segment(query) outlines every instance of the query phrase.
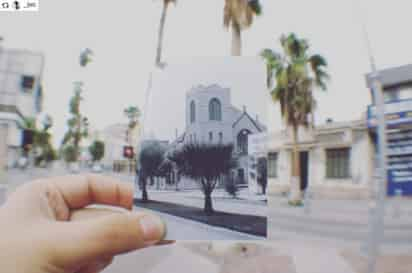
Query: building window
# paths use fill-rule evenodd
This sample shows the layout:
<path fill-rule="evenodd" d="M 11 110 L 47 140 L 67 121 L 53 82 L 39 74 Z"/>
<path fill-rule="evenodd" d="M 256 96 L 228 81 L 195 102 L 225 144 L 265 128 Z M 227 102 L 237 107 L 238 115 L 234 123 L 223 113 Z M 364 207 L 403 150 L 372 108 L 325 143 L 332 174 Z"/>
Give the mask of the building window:
<path fill-rule="evenodd" d="M 250 133 L 250 131 L 246 129 L 244 129 L 240 131 L 237 137 L 237 144 L 238 152 L 241 154 L 247 154 L 248 152 L 248 136 Z"/>
<path fill-rule="evenodd" d="M 348 148 L 338 148 L 336 149 L 327 149 L 326 152 L 326 177 L 329 178 L 349 178 L 350 176 L 349 165 L 350 153 L 350 149 Z"/>
<path fill-rule="evenodd" d="M 214 98 L 210 100 L 209 105 L 209 120 L 214 121 L 221 121 L 222 119 L 222 113 L 221 105 L 220 101 L 216 98 Z"/>
<path fill-rule="evenodd" d="M 21 87 L 23 90 L 24 91 L 31 91 L 33 89 L 35 81 L 35 78 L 33 76 L 23 75 L 21 79 Z"/>
<path fill-rule="evenodd" d="M 219 132 L 219 143 L 221 144 L 223 141 L 223 133 L 221 132 Z"/>
<path fill-rule="evenodd" d="M 209 132 L 209 142 L 213 142 L 213 132 Z"/>
<path fill-rule="evenodd" d="M 196 118 L 196 109 L 195 102 L 193 101 L 191 101 L 190 106 L 190 122 L 193 123 L 195 122 Z"/>
<path fill-rule="evenodd" d="M 269 153 L 268 156 L 268 177 L 271 178 L 277 178 L 278 176 L 277 172 L 278 158 L 278 153 Z"/>

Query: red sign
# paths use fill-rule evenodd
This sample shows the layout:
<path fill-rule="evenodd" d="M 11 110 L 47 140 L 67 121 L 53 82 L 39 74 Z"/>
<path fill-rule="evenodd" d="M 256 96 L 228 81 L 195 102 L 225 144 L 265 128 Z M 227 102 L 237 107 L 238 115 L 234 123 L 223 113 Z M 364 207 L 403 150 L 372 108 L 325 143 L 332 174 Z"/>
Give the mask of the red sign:
<path fill-rule="evenodd" d="M 124 146 L 123 151 L 123 155 L 125 158 L 129 158 L 130 159 L 134 157 L 134 150 L 132 146 Z"/>

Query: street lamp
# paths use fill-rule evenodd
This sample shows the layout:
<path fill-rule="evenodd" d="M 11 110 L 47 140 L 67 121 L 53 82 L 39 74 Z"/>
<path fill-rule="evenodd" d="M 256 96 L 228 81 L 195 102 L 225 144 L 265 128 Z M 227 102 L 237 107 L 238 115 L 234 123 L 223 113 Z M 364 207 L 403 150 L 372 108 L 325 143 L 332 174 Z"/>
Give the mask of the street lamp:
<path fill-rule="evenodd" d="M 386 130 L 383 89 L 379 72 L 376 67 L 375 59 L 372 50 L 370 41 L 365 22 L 361 15 L 360 17 L 363 34 L 367 48 L 371 69 L 371 73 L 369 77 L 370 87 L 372 91 L 376 111 L 377 125 L 377 135 L 378 143 L 377 148 L 378 152 L 377 169 L 377 175 L 376 179 L 377 187 L 377 194 L 375 201 L 369 209 L 369 225 L 370 229 L 368 235 L 368 273 L 374 273 L 376 269 L 377 258 L 379 254 L 380 243 L 384 236 L 384 217 L 386 193 L 387 165 L 387 151 Z M 359 11 L 361 8 L 359 5 Z"/>

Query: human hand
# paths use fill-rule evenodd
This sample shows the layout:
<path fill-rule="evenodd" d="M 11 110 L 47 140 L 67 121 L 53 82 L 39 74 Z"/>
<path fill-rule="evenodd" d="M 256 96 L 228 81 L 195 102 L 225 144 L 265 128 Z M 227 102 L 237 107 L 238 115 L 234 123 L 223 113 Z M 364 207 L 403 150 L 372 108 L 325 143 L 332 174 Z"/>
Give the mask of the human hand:
<path fill-rule="evenodd" d="M 42 179 L 28 183 L 17 189 L 0 209 L 0 264 L 1 272 L 14 273 L 89 273 L 100 272 L 112 262 L 113 257 L 119 254 L 157 244 L 165 235 L 165 226 L 159 217 L 146 213 L 134 213 L 127 210 L 132 210 L 133 202 L 133 188 L 131 184 L 119 182 L 112 178 L 95 175 L 79 175 Z M 108 205 L 123 208 L 125 211 L 119 211 L 85 208 L 93 204 Z"/>

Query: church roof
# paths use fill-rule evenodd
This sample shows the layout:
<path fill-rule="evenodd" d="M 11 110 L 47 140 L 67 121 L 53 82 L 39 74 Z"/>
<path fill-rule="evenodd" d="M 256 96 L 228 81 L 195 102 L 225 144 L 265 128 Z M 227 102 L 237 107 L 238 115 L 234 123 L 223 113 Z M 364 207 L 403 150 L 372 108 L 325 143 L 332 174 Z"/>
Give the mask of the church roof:
<path fill-rule="evenodd" d="M 240 114 L 239 118 L 235 120 L 235 121 L 232 126 L 233 127 L 234 127 L 244 118 L 246 118 L 250 120 L 251 122 L 259 132 L 265 131 L 266 129 L 266 127 L 258 121 L 254 119 L 248 114 L 246 110 L 242 111 L 241 111 L 234 107 L 232 107 L 234 111 L 235 111 Z"/>

